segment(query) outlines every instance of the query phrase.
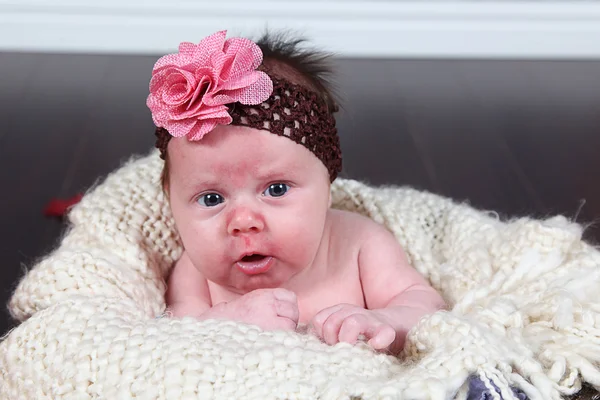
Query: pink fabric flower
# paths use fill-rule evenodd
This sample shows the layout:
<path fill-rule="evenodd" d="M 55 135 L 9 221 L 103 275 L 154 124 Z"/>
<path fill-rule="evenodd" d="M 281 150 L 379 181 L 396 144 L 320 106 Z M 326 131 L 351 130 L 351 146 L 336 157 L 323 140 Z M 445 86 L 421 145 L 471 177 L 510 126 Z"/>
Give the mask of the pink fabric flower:
<path fill-rule="evenodd" d="M 186 42 L 180 44 L 179 53 L 163 56 L 155 63 L 150 84 L 150 94 L 147 99 L 147 105 L 150 109 L 155 126 L 166 128 L 173 137 L 187 136 L 190 140 L 199 140 L 219 124 L 230 124 L 232 119 L 228 112 L 227 104 L 238 102 L 248 105 L 259 104 L 267 100 L 273 90 L 273 84 L 268 74 L 256 70 L 262 61 L 262 52 L 254 42 L 243 38 L 231 38 L 226 40 L 226 31 L 220 31 L 204 39 L 197 45 Z"/>

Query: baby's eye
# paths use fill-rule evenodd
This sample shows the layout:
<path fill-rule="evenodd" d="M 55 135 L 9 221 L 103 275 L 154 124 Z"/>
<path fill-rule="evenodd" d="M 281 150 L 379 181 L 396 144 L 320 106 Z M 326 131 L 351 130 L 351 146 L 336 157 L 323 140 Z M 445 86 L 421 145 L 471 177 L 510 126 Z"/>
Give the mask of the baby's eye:
<path fill-rule="evenodd" d="M 216 193 L 207 193 L 207 194 L 200 196 L 197 201 L 200 205 L 207 207 L 214 207 L 223 202 L 224 198 L 220 195 Z"/>
<path fill-rule="evenodd" d="M 266 196 L 279 197 L 283 196 L 290 188 L 287 184 L 281 183 L 274 183 L 276 184 L 271 184 L 262 194 Z"/>

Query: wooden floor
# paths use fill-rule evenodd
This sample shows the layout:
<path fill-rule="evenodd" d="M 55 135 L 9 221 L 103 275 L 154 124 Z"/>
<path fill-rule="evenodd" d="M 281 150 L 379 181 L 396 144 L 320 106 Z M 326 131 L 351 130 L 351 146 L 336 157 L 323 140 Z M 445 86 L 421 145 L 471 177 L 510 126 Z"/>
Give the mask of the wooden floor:
<path fill-rule="evenodd" d="M 339 60 L 339 87 L 345 107 L 338 120 L 344 153 L 344 175 L 372 183 L 409 185 L 443 194 L 507 216 L 564 214 L 588 225 L 600 218 L 600 62 Z M 0 182 L 4 194 L 1 200 L 0 239 L 3 262 L 0 275 L 0 303 L 5 304 L 23 270 L 57 245 L 63 227 L 59 221 L 43 218 L 42 209 L 52 197 L 68 197 L 86 189 L 100 177 L 114 169 L 132 153 L 146 153 L 153 145 L 153 125 L 145 103 L 150 72 L 157 57 L 103 55 L 81 56 L 0 53 Z M 600 229 L 591 226 L 585 238 L 600 244 Z M 0 333 L 11 325 L 4 312 L 0 321 Z"/>

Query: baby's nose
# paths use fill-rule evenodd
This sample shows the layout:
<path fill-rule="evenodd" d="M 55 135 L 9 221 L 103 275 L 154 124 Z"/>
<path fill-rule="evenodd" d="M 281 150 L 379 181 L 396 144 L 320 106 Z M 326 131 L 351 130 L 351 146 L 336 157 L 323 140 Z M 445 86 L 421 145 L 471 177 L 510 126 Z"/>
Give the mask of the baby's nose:
<path fill-rule="evenodd" d="M 228 233 L 231 235 L 237 235 L 245 233 L 256 233 L 261 232 L 264 228 L 264 222 L 262 216 L 255 211 L 245 208 L 238 208 L 232 212 L 228 225 Z"/>

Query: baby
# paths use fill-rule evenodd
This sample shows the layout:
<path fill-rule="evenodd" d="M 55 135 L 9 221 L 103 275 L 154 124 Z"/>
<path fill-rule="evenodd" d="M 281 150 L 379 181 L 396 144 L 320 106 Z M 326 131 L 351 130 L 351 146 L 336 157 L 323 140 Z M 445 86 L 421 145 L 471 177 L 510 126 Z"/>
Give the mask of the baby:
<path fill-rule="evenodd" d="M 243 38 L 226 38 L 226 32 L 218 32 L 195 44 L 182 42 L 178 53 L 165 56 L 158 60 L 154 68 L 147 102 L 157 128 L 157 145 L 165 161 L 163 184 L 184 249 L 169 278 L 166 299 L 168 307 L 174 317 L 191 316 L 200 319 L 229 319 L 257 325 L 266 330 L 295 330 L 299 324 L 308 324 L 312 332 L 329 344 L 340 342 L 354 343 L 363 335 L 373 348 L 397 354 L 403 347 L 407 332 L 425 315 L 444 307 L 444 300 L 408 263 L 406 255 L 393 235 L 382 226 L 358 214 L 331 209 L 330 185 L 341 169 L 341 152 L 333 115 L 337 107 L 324 76 L 330 72 L 324 54 L 298 49 L 298 42 L 266 36 L 257 43 Z"/>

